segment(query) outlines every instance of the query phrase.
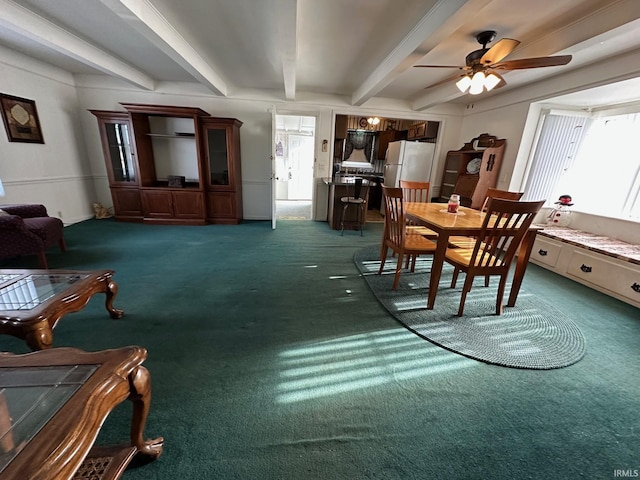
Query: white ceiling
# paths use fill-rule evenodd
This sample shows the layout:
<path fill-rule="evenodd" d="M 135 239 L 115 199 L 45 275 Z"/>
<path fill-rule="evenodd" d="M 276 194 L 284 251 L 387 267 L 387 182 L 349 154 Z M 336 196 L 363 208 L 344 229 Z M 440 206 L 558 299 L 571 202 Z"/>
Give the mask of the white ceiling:
<path fill-rule="evenodd" d="M 466 54 L 481 47 L 474 38 L 478 32 L 489 29 L 498 31 L 497 38 L 514 38 L 522 42 L 507 59 L 564 54 L 574 55 L 571 63 L 565 66 L 505 72 L 506 86 L 486 95 L 492 95 L 612 56 L 640 48 L 640 0 L 210 0 L 0 0 L 0 44 L 78 74 L 103 74 L 117 77 L 145 89 L 154 90 L 160 82 L 198 82 L 216 95 L 238 97 L 250 91 L 263 90 L 276 97 L 293 101 L 314 94 L 340 95 L 350 105 L 365 105 L 371 98 L 380 97 L 403 101 L 416 111 L 445 102 L 469 102 L 456 89 L 453 81 L 431 88 L 424 88 L 456 73 L 455 69 L 412 68 L 417 64 L 463 65 Z"/>

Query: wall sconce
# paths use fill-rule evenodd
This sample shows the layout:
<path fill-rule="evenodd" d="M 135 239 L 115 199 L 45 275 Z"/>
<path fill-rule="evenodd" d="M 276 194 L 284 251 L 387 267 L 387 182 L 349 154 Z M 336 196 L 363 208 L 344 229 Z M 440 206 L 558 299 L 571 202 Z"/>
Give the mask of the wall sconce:
<path fill-rule="evenodd" d="M 497 73 L 492 72 L 487 75 L 481 71 L 477 71 L 472 76 L 468 75 L 464 76 L 455 84 L 462 93 L 466 93 L 467 89 L 469 89 L 469 93 L 473 95 L 479 94 L 486 90 L 487 92 L 490 91 L 502 82 L 504 82 L 503 78 Z"/>
<path fill-rule="evenodd" d="M 377 117 L 369 117 L 367 120 L 368 124 L 372 126 L 375 126 L 379 124 L 380 123 L 380 119 Z"/>

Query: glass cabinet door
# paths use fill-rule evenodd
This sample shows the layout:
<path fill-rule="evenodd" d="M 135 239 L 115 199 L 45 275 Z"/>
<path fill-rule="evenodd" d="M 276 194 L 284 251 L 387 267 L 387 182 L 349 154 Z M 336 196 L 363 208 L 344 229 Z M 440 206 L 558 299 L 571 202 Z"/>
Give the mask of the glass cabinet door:
<path fill-rule="evenodd" d="M 230 185 L 230 177 L 227 144 L 227 128 L 207 128 L 206 132 L 208 173 L 209 186 L 226 186 Z"/>
<path fill-rule="evenodd" d="M 134 183 L 137 181 L 132 152 L 130 126 L 128 121 L 108 121 L 103 124 L 105 131 L 104 139 L 106 143 L 105 148 L 105 153 L 109 162 L 110 172 L 112 176 L 112 182 L 117 183 Z"/>

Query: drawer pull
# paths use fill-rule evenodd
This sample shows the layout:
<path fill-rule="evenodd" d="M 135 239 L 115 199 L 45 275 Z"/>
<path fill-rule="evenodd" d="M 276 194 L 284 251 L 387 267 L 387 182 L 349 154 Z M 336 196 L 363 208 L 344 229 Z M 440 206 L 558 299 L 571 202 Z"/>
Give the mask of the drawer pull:
<path fill-rule="evenodd" d="M 588 273 L 592 272 L 592 267 L 588 266 L 584 264 L 582 264 L 580 268 L 582 272 Z"/>
<path fill-rule="evenodd" d="M 640 284 L 636 283 L 634 283 L 631 287 L 631 289 L 638 293 L 640 293 Z"/>
<path fill-rule="evenodd" d="M 540 249 L 538 252 L 539 255 L 542 256 L 547 256 L 548 253 L 547 250 Z"/>

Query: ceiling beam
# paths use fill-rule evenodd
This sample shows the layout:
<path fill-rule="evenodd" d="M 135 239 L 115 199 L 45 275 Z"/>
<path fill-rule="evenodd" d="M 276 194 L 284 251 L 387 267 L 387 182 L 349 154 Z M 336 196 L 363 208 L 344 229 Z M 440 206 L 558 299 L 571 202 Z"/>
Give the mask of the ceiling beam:
<path fill-rule="evenodd" d="M 465 15 L 461 15 L 461 11 L 470 9 L 474 11 L 487 5 L 492 0 L 438 0 L 434 5 L 418 22 L 415 27 L 411 30 L 385 59 L 380 63 L 354 92 L 351 101 L 352 105 L 360 106 L 377 94 L 397 77 L 414 65 L 432 49 L 463 25 Z"/>
<path fill-rule="evenodd" d="M 0 0 L 0 25 L 9 29 L 14 32 L 109 75 L 115 76 L 146 90 L 154 90 L 155 84 L 153 79 L 139 70 L 134 68 L 115 57 L 20 5 L 11 0 Z"/>
<path fill-rule="evenodd" d="M 204 85 L 217 95 L 227 96 L 227 84 L 218 73 L 216 68 L 202 57 L 148 0 L 101 0 L 103 4 L 109 8 L 130 26 L 148 39 L 199 82 Z"/>
<path fill-rule="evenodd" d="M 278 50 L 281 56 L 285 96 L 286 100 L 295 100 L 296 90 L 297 52 L 298 26 L 299 24 L 297 17 L 298 7 L 298 0 L 278 0 L 276 10 L 277 26 L 276 24 Z"/>

